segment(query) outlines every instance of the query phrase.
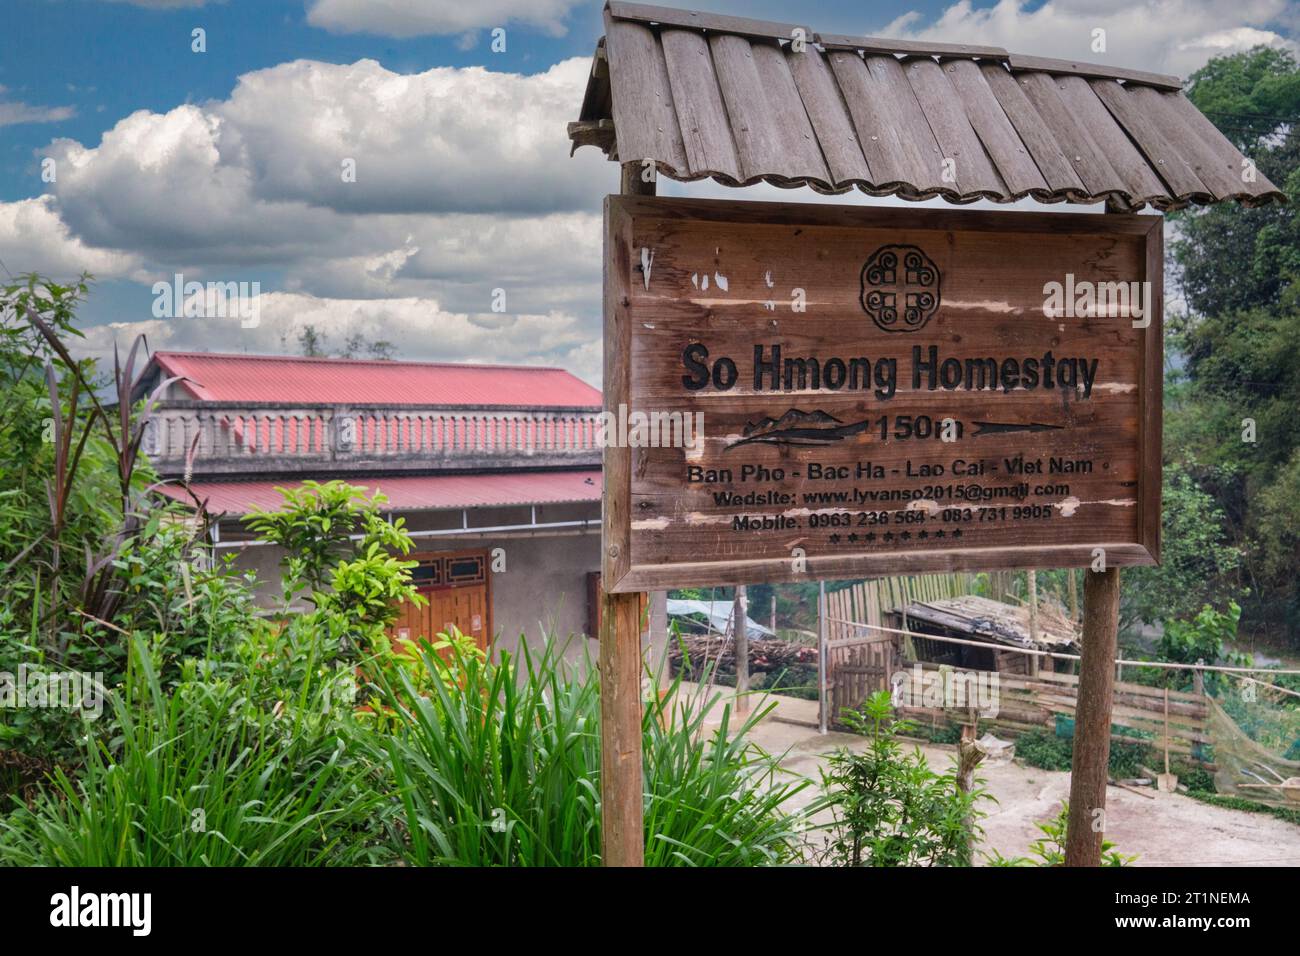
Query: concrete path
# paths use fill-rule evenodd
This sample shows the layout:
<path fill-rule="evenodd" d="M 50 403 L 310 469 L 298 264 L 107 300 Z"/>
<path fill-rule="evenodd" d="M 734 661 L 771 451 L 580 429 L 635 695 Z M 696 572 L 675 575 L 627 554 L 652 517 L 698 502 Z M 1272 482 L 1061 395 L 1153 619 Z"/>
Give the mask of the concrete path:
<path fill-rule="evenodd" d="M 1214 807 L 1181 794 L 1160 794 L 1152 789 L 1150 797 L 1111 786 L 1107 796 L 1108 836 L 1123 854 L 1138 854 L 1137 866 L 1300 866 L 1300 827 L 1268 815 Z M 980 768 L 978 774 L 998 803 L 984 803 L 988 815 L 982 822 L 985 833 L 981 848 L 1008 856 L 1026 856 L 1029 843 L 1042 836 L 1034 824 L 1054 817 L 1069 792 L 1070 773 L 1040 770 L 1015 762 Z M 755 697 L 755 708 L 775 703 L 775 709 L 754 728 L 749 739 L 768 753 L 778 755 L 784 771 L 818 782 L 827 756 L 838 748 L 861 749 L 865 740 L 853 734 L 817 732 L 817 702 L 777 696 Z M 955 757 L 953 746 L 922 744 L 920 748 L 933 769 L 946 769 Z M 735 703 L 730 688 L 715 688 L 715 693 L 727 692 L 725 698 L 715 703 L 706 720 L 706 726 L 717 727 L 722 703 Z M 796 799 L 801 807 L 812 801 L 818 792 L 811 788 Z"/>

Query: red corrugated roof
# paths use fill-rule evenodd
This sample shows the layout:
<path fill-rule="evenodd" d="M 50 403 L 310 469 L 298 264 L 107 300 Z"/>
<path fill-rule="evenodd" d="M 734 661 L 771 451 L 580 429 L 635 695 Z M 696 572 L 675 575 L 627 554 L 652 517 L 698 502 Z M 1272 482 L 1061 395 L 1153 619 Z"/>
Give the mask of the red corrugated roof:
<path fill-rule="evenodd" d="M 602 393 L 563 369 L 545 367 L 384 361 L 161 351 L 153 354 L 153 360 L 166 376 L 186 376 L 183 386 L 199 400 L 295 403 L 366 403 L 488 406 L 600 407 Z"/>
<path fill-rule="evenodd" d="M 464 475 L 400 476 L 359 479 L 350 483 L 389 496 L 384 510 L 398 511 L 600 501 L 602 486 L 600 469 L 575 471 L 526 471 Z M 200 481 L 191 485 L 200 501 L 206 500 L 209 513 L 247 514 L 255 507 L 271 510 L 279 507 L 284 500 L 276 487 L 298 488 L 302 482 L 291 481 Z M 179 485 L 169 484 L 159 488 L 163 493 L 188 505 L 193 500 Z"/>

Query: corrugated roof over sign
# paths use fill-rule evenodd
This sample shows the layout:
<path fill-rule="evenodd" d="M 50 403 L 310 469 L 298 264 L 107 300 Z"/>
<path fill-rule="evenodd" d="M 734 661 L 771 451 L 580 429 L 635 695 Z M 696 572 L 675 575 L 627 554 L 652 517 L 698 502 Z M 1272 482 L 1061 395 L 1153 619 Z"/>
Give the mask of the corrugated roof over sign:
<path fill-rule="evenodd" d="M 166 376 L 185 376 L 182 386 L 197 399 L 212 401 L 295 403 L 372 403 L 494 407 L 599 407 L 602 403 L 601 393 L 563 369 L 542 367 L 403 362 L 159 351 L 151 359 Z"/>
<path fill-rule="evenodd" d="M 920 199 L 938 196 L 960 204 L 984 198 L 1005 203 L 1028 196 L 1043 202 L 1095 203 L 1110 200 L 1136 209 L 1149 204 L 1161 210 L 1234 199 L 1251 206 L 1286 197 L 1260 173 L 1247 177 L 1244 157 L 1181 92 L 1179 78 L 1094 65 L 1014 55 L 1000 48 L 822 35 L 808 27 L 611 1 L 579 121 L 569 126 L 574 145 L 597 145 L 621 163 L 653 161 L 660 173 L 679 180 L 712 179 L 736 187 L 761 181 L 837 194 L 855 188 L 871 194 Z M 792 37 L 807 39 L 801 53 Z"/>

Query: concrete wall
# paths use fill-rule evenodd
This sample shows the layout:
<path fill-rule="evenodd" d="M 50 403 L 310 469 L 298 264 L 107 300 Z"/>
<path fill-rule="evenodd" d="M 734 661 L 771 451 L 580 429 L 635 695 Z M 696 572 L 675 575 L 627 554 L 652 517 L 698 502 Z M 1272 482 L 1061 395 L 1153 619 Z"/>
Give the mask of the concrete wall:
<path fill-rule="evenodd" d="M 596 530 L 586 533 L 563 536 L 516 538 L 499 541 L 493 546 L 504 548 L 506 572 L 492 574 L 493 623 L 497 633 L 497 646 L 505 651 L 516 651 L 522 634 L 532 643 L 539 643 L 545 634 L 557 639 L 574 638 L 567 650 L 570 657 L 580 656 L 588 619 L 587 573 L 599 569 L 600 533 Z M 589 649 L 595 654 L 597 645 L 592 640 Z"/>
<path fill-rule="evenodd" d="M 533 646 L 540 644 L 544 634 L 569 641 L 567 655 L 571 660 L 582 657 L 584 643 L 595 657 L 596 642 L 587 640 L 587 573 L 600 569 L 599 503 L 537 506 L 538 524 L 587 521 L 587 527 L 513 532 L 474 532 L 475 527 L 485 528 L 529 523 L 532 509 L 525 507 L 470 509 L 468 530 L 462 529 L 464 517 L 461 511 L 394 513 L 393 517 L 404 518 L 407 531 L 458 530 L 455 536 L 415 537 L 416 553 L 481 550 L 489 553 L 489 566 L 503 562 L 505 570 L 492 572 L 490 586 L 493 625 L 499 649 L 516 652 L 522 633 Z M 258 575 L 258 601 L 266 607 L 278 607 L 280 596 L 280 563 L 285 555 L 280 547 L 254 546 L 219 550 L 219 554 L 235 554 L 237 570 L 252 570 Z M 234 521 L 222 524 L 221 539 L 228 544 L 248 536 Z"/>

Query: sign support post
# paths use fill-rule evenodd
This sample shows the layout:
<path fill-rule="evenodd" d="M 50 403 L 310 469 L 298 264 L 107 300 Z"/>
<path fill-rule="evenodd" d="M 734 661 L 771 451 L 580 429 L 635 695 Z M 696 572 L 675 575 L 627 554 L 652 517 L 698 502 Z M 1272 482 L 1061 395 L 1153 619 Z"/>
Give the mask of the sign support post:
<path fill-rule="evenodd" d="M 618 867 L 639 867 L 644 865 L 642 718 L 640 693 L 642 593 L 613 593 L 608 590 L 611 582 L 602 574 L 602 620 L 599 647 L 599 665 L 601 684 L 601 743 L 602 865 Z M 628 163 L 621 166 L 620 190 L 623 195 L 655 195 L 655 179 L 644 180 L 642 163 Z M 614 512 L 623 500 L 607 493 L 603 497 L 603 548 L 617 548 L 612 530 L 628 517 Z M 621 355 L 605 355 L 606 378 L 610 378 L 616 364 L 625 360 Z M 603 470 L 606 482 L 621 480 L 608 459 Z M 605 282 L 607 293 L 614 278 L 609 267 L 607 250 Z M 605 309 L 621 307 L 607 297 Z M 625 367 L 618 372 L 624 377 L 629 373 Z M 612 347 L 607 340 L 605 347 L 608 353 Z M 607 561 L 617 555 L 606 554 Z"/>
<path fill-rule="evenodd" d="M 1111 718 L 1112 711 L 1120 595 L 1120 571 L 1112 566 L 1103 571 L 1085 571 L 1083 632 L 1076 716 L 1074 729 L 1069 813 L 1065 854 L 1065 866 L 1099 866 L 1104 830 Z"/>
<path fill-rule="evenodd" d="M 1120 605 L 1120 572 L 1116 566 L 1099 571 L 1085 570 L 1084 575 L 1084 614 L 1079 686 L 1073 739 L 1070 801 L 1064 864 L 1070 866 L 1100 866 L 1105 826 L 1105 811 L 1109 770 L 1110 732 L 1116 674 L 1117 640 Z M 1107 202 L 1106 214 L 1121 214 L 1132 211 Z"/>

